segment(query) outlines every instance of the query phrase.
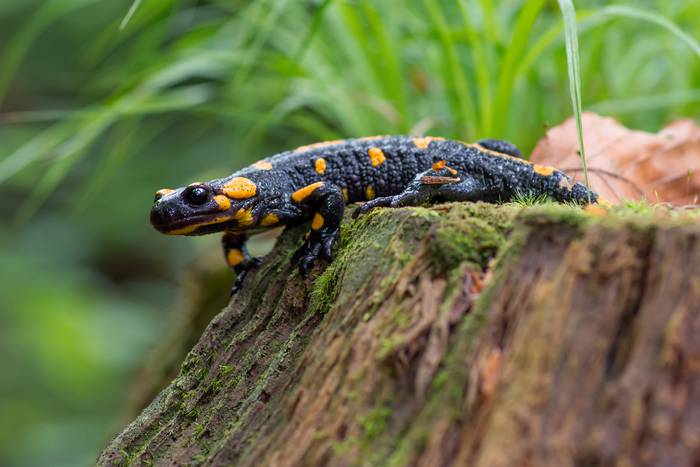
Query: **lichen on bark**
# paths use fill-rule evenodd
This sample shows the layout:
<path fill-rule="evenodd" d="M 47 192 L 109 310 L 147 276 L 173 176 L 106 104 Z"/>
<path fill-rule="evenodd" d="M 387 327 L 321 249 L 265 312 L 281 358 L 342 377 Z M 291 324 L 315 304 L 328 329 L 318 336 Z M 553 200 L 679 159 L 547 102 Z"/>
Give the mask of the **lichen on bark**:
<path fill-rule="evenodd" d="M 615 214 L 601 221 L 572 206 L 535 206 L 453 203 L 426 208 L 382 209 L 354 221 L 345 219 L 336 258 L 329 266 L 319 265 L 306 280 L 288 262 L 306 227 L 289 228 L 237 297 L 214 318 L 183 363 L 179 374 L 129 426 L 109 443 L 97 462 L 102 465 L 146 464 L 267 465 L 609 465 L 651 465 L 663 456 L 671 456 L 675 465 L 694 465 L 700 458 L 700 381 L 700 252 L 697 246 L 700 229 L 695 221 Z"/>

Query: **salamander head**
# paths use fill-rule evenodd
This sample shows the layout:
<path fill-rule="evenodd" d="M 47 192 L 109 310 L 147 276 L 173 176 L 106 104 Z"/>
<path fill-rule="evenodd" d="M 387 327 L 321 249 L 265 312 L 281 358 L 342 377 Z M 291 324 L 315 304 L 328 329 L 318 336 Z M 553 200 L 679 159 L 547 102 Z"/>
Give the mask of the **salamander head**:
<path fill-rule="evenodd" d="M 159 190 L 156 194 L 150 216 L 151 223 L 158 231 L 170 235 L 201 235 L 226 230 L 243 230 L 255 224 L 252 209 L 256 202 L 257 187 L 252 180 L 242 177 L 234 177 L 205 183 L 197 182 L 174 190 L 168 189 Z"/>

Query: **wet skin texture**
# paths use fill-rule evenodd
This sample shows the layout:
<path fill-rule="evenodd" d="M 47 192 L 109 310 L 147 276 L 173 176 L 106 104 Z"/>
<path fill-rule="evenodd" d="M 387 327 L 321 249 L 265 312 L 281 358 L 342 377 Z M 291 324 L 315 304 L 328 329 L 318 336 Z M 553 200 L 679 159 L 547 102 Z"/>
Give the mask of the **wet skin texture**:
<path fill-rule="evenodd" d="M 305 276 L 318 258 L 331 260 L 345 204 L 364 202 L 355 212 L 356 217 L 376 207 L 412 206 L 441 201 L 478 201 L 497 202 L 508 201 L 519 195 L 544 195 L 561 202 L 594 203 L 604 201 L 557 169 L 527 162 L 512 144 L 497 140 L 484 140 L 471 144 L 434 137 L 382 136 L 317 143 L 269 157 L 229 176 L 204 183 L 198 182 L 174 190 L 164 189 L 157 192 L 150 218 L 155 229 L 170 235 L 199 235 L 224 231 L 222 242 L 227 263 L 238 275 L 232 293 L 239 289 L 247 272 L 260 262 L 248 254 L 244 244 L 248 236 L 271 227 L 296 224 L 312 220 L 306 239 L 293 258 Z"/>

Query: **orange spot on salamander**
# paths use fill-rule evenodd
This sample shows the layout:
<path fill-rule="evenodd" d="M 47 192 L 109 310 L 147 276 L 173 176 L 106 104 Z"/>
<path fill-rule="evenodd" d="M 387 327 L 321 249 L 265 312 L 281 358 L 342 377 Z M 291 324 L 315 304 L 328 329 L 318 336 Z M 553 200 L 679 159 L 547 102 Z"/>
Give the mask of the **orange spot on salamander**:
<path fill-rule="evenodd" d="M 413 141 L 414 145 L 420 149 L 424 149 L 428 148 L 429 144 L 434 141 L 442 141 L 445 139 L 441 137 L 435 137 L 427 136 L 425 137 L 417 137 L 413 139 Z"/>
<path fill-rule="evenodd" d="M 227 196 L 223 195 L 217 195 L 213 197 L 213 199 L 216 203 L 218 206 L 220 211 L 224 211 L 228 210 L 231 206 L 231 202 L 229 198 Z"/>
<path fill-rule="evenodd" d="M 295 152 L 304 152 L 309 151 L 315 149 L 324 148 L 326 147 L 343 143 L 346 140 L 329 140 L 331 141 L 320 142 L 307 145 L 301 146 L 295 149 Z"/>
<path fill-rule="evenodd" d="M 324 174 L 327 164 L 324 158 L 317 158 L 314 163 L 315 171 L 319 174 Z"/>
<path fill-rule="evenodd" d="M 240 264 L 245 261 L 245 257 L 242 252 L 238 249 L 231 249 L 227 254 L 227 264 L 232 267 L 234 267 Z"/>
<path fill-rule="evenodd" d="M 255 183 L 249 179 L 244 177 L 235 177 L 227 182 L 222 188 L 223 193 L 230 198 L 239 199 L 246 199 L 256 195 L 257 187 Z"/>
<path fill-rule="evenodd" d="M 322 182 L 316 182 L 306 186 L 294 192 L 291 196 L 292 200 L 298 203 L 301 202 L 317 189 L 325 184 Z"/>
<path fill-rule="evenodd" d="M 555 169 L 553 167 L 545 166 L 538 164 L 534 164 L 533 166 L 533 170 L 538 174 L 544 176 L 551 176 L 554 172 Z"/>
<path fill-rule="evenodd" d="M 161 197 L 165 196 L 174 192 L 176 190 L 170 189 L 165 188 L 160 190 L 159 189 L 156 193 L 155 192 L 156 196 Z"/>
<path fill-rule="evenodd" d="M 316 213 L 312 221 L 312 222 L 311 226 L 312 230 L 318 230 L 322 228 L 324 224 L 324 219 L 322 215 L 318 213 Z"/>
<path fill-rule="evenodd" d="M 263 160 L 253 163 L 252 167 L 263 170 L 271 170 L 273 167 L 271 163 L 267 161 Z"/>
<path fill-rule="evenodd" d="M 376 147 L 372 147 L 368 149 L 368 154 L 370 158 L 371 163 L 373 167 L 377 167 L 385 162 L 385 156 L 383 152 L 380 148 Z"/>
<path fill-rule="evenodd" d="M 253 224 L 254 220 L 251 209 L 245 209 L 241 208 L 234 214 L 233 218 L 237 220 L 240 226 L 249 226 Z"/>
<path fill-rule="evenodd" d="M 369 136 L 358 138 L 358 140 L 363 141 L 371 141 L 385 138 L 388 136 L 384 135 L 376 135 L 374 136 Z"/>
<path fill-rule="evenodd" d="M 374 189 L 371 185 L 367 187 L 365 191 L 366 197 L 367 200 L 371 200 L 375 198 L 376 196 L 376 194 Z"/>
<path fill-rule="evenodd" d="M 603 217 L 607 215 L 608 214 L 608 210 L 601 206 L 592 204 L 588 204 L 590 205 L 585 206 L 584 211 L 589 215 L 595 217 Z"/>
<path fill-rule="evenodd" d="M 262 219 L 260 223 L 261 226 L 265 227 L 277 224 L 279 222 L 279 218 L 276 214 L 272 213 L 265 215 Z"/>
<path fill-rule="evenodd" d="M 612 204 L 606 199 L 601 196 L 598 196 L 596 200 L 597 203 L 604 208 L 608 209 L 612 208 Z"/>
<path fill-rule="evenodd" d="M 209 221 L 198 223 L 193 224 L 177 229 L 166 232 L 167 235 L 187 235 L 196 231 L 199 227 L 217 224 L 227 222 L 232 220 L 232 216 L 223 216 L 221 217 L 215 218 Z"/>
<path fill-rule="evenodd" d="M 455 177 L 458 173 L 456 170 L 446 165 L 446 161 L 444 160 L 440 160 L 435 162 L 432 165 L 432 169 L 437 171 L 440 170 L 445 169 L 449 171 Z"/>
<path fill-rule="evenodd" d="M 459 141 L 462 145 L 474 148 L 483 153 L 485 153 L 491 156 L 509 159 L 516 162 L 527 165 L 532 165 L 532 162 L 524 159 L 507 154 L 491 150 L 484 147 L 479 144 L 472 144 Z"/>

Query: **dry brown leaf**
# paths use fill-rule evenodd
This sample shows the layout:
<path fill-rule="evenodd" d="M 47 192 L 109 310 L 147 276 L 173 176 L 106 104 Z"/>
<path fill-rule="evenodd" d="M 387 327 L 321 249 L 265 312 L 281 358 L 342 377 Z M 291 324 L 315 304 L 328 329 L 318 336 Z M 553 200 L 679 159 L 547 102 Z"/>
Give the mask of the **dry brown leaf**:
<path fill-rule="evenodd" d="M 700 195 L 700 128 L 692 119 L 674 121 L 656 134 L 628 129 L 612 118 L 584 112 L 583 119 L 584 140 L 589 170 L 589 177 L 592 189 L 611 202 L 618 203 L 622 200 L 636 200 L 645 199 L 651 202 L 668 202 L 677 205 L 696 204 Z M 578 181 L 583 181 L 582 165 L 578 153 L 578 143 L 575 121 L 571 119 L 550 130 L 537 145 L 531 157 L 533 162 L 557 167 L 573 177 Z"/>

